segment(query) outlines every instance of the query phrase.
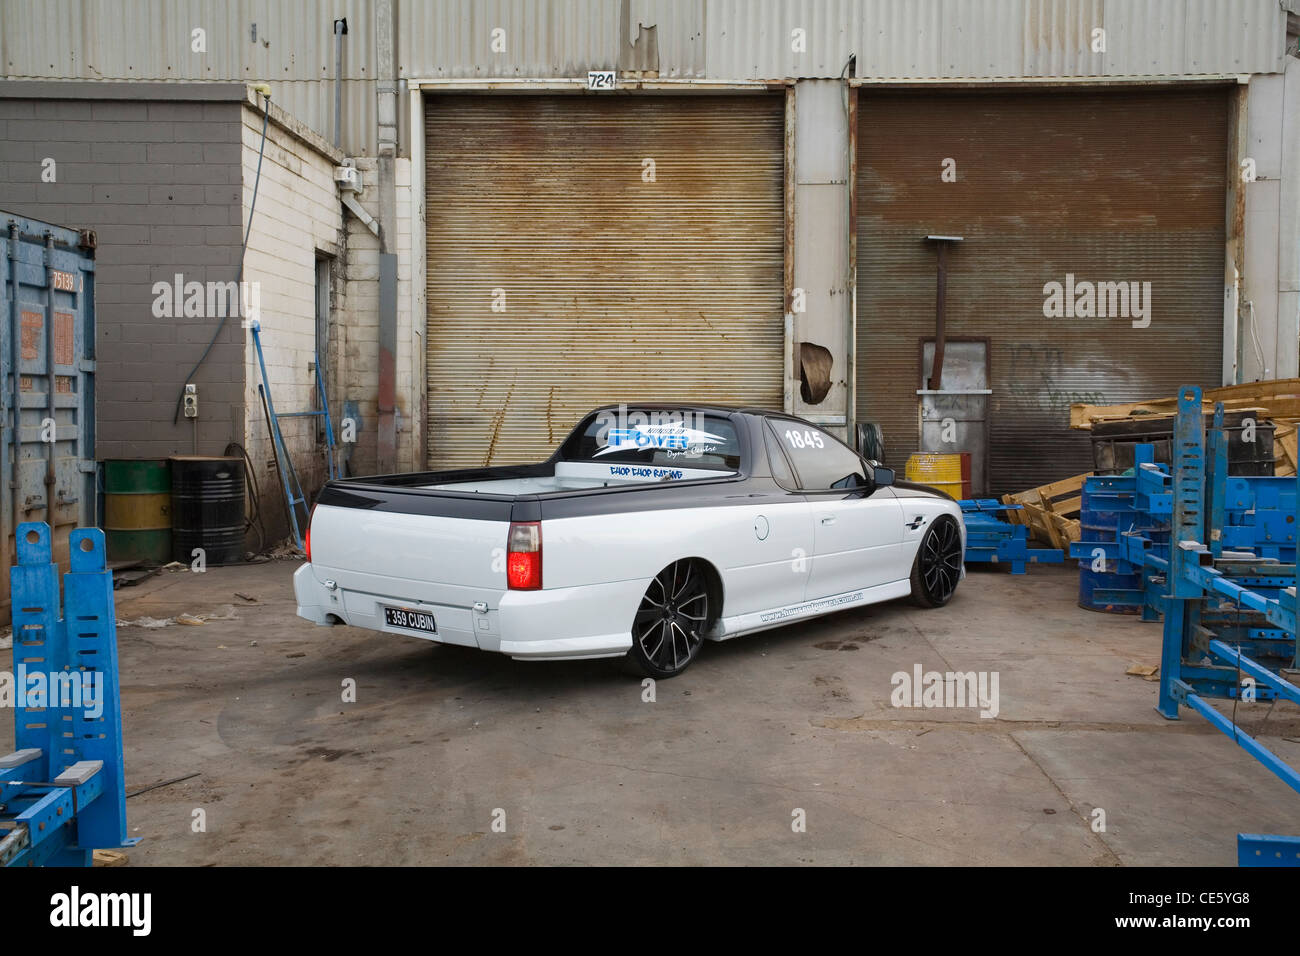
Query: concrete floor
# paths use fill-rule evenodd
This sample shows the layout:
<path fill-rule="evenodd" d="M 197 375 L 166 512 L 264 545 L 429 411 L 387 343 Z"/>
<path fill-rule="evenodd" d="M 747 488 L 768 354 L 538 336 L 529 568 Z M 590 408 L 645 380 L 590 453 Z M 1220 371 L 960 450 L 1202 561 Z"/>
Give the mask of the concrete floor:
<path fill-rule="evenodd" d="M 1236 832 L 1300 833 L 1300 797 L 1193 713 L 1168 723 L 1153 710 L 1157 685 L 1123 673 L 1129 664 L 1158 662 L 1160 626 L 1076 607 L 1077 569 L 1043 566 L 1015 578 L 999 570 L 973 570 L 948 608 L 925 612 L 902 600 L 706 647 L 686 675 L 658 684 L 656 703 L 643 702 L 641 684 L 606 662 L 533 663 L 349 628 L 316 628 L 294 616 L 291 561 L 161 575 L 117 594 L 119 619 L 207 613 L 233 603 L 238 620 L 119 631 L 128 791 L 188 773 L 200 776 L 128 800 L 129 831 L 144 840 L 129 853 L 132 864 L 616 864 L 1234 865 Z M 1001 713 L 985 720 L 973 709 L 895 709 L 890 676 L 920 663 L 925 670 L 998 672 Z M 1237 718 L 1294 765 L 1300 765 L 1300 712 L 1288 706 L 1242 705 Z M 0 712 L 0 740 L 12 739 L 12 710 Z M 356 703 L 340 701 L 346 678 L 356 681 Z M 1094 807 L 1105 811 L 1105 832 L 1093 832 Z M 206 833 L 191 829 L 196 808 L 206 814 Z M 796 810 L 804 811 L 806 832 L 792 830 Z"/>

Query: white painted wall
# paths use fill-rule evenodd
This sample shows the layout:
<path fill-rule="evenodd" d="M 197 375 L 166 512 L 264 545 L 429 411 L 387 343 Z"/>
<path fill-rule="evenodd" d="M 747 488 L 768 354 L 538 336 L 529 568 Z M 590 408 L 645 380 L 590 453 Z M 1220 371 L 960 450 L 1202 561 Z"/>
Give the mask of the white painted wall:
<path fill-rule="evenodd" d="M 806 311 L 793 315 L 794 341 L 793 389 L 789 402 L 792 412 L 826 427 L 844 439 L 853 383 L 851 293 L 848 268 L 849 236 L 849 134 L 845 85 L 835 80 L 801 80 L 795 86 L 793 286 L 804 291 Z M 804 404 L 799 391 L 799 346 L 804 341 L 828 349 L 833 357 L 830 391 L 819 405 Z"/>
<path fill-rule="evenodd" d="M 1255 162 L 1256 180 L 1245 184 L 1245 265 L 1239 311 L 1239 333 L 1240 381 L 1294 377 L 1300 375 L 1300 224 L 1300 121 L 1295 114 L 1300 108 L 1300 59 L 1286 58 L 1286 72 L 1252 77 L 1248 91 L 1246 155 Z"/>
<path fill-rule="evenodd" d="M 261 336 L 268 378 L 277 413 L 312 410 L 315 378 L 312 369 L 316 346 L 316 252 L 338 256 L 343 216 L 333 175 L 335 162 L 272 121 L 269 125 L 245 259 L 245 280 L 259 284 Z M 268 464 L 273 458 L 272 443 L 257 388 L 261 379 L 251 331 L 247 331 L 245 353 L 245 396 L 247 412 L 244 444 L 253 463 L 268 531 L 272 537 L 285 526 L 283 495 L 276 473 Z M 323 447 L 316 444 L 315 418 L 281 419 L 281 427 L 294 465 L 309 494 L 323 482 L 326 468 Z M 257 172 L 262 114 L 246 106 L 242 126 L 243 228 L 247 231 Z M 332 323 L 345 324 L 345 301 L 335 296 Z M 331 412 L 338 415 L 339 398 L 331 393 Z"/>
<path fill-rule="evenodd" d="M 1286 60 L 1281 119 L 1281 146 L 1282 164 L 1279 197 L 1278 289 L 1277 320 L 1278 324 L 1276 369 L 1278 378 L 1300 376 L 1300 59 L 1289 56 Z"/>

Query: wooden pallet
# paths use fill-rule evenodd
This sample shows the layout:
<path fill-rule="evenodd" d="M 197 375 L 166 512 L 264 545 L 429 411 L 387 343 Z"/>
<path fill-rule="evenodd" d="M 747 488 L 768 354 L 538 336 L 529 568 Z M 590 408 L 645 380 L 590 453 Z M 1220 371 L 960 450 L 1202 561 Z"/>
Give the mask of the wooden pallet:
<path fill-rule="evenodd" d="M 1069 543 L 1080 539 L 1080 520 L 1081 498 L 1084 480 L 1092 473 L 1084 473 L 1023 492 L 1002 496 L 1003 504 L 1022 506 L 1019 510 L 1008 512 L 1007 521 L 1027 526 L 1031 537 L 1051 547 L 1068 551 Z"/>
<path fill-rule="evenodd" d="M 1297 441 L 1299 437 L 1296 422 L 1280 419 L 1274 419 L 1274 476 L 1287 477 L 1296 475 L 1298 466 L 1300 466 L 1300 455 L 1297 451 Z"/>
<path fill-rule="evenodd" d="M 1300 379 L 1292 378 L 1207 389 L 1201 393 L 1206 413 L 1212 412 L 1215 402 L 1223 402 L 1226 411 L 1258 411 L 1262 417 L 1277 419 L 1300 418 Z M 1167 397 L 1132 403 L 1100 406 L 1077 403 L 1071 406 L 1071 428 L 1089 430 L 1094 423 L 1152 416 L 1172 415 L 1177 412 L 1177 397 Z"/>

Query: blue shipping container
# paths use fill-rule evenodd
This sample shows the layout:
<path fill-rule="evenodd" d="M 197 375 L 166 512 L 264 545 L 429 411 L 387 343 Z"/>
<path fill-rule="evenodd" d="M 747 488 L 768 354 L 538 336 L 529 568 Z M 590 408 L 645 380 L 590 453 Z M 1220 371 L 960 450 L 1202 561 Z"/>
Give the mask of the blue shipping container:
<path fill-rule="evenodd" d="M 96 511 L 94 444 L 94 235 L 0 211 L 6 243 L 0 262 L 0 400 L 4 435 L 0 448 L 0 543 L 3 552 L 3 571 L 0 575 L 0 620 L 10 620 L 9 568 L 15 561 L 14 529 L 20 522 L 43 521 L 52 526 L 55 562 L 66 569 L 68 533 L 74 528 L 94 525 Z"/>

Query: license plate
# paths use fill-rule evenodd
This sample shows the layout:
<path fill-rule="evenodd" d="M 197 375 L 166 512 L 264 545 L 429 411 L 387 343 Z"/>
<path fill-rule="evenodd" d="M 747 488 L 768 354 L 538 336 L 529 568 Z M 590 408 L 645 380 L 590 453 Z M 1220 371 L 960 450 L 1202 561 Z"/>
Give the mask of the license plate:
<path fill-rule="evenodd" d="M 385 625 L 423 631 L 430 633 L 436 633 L 436 623 L 432 614 L 424 612 L 384 606 Z"/>

